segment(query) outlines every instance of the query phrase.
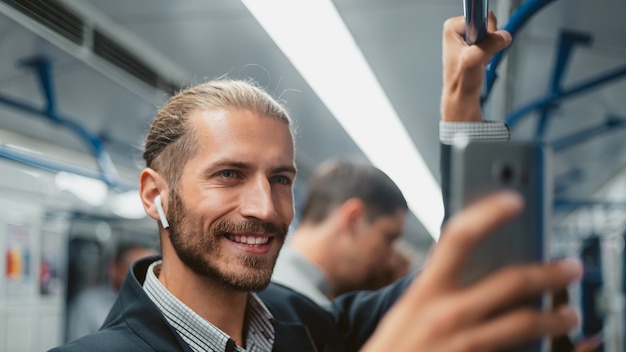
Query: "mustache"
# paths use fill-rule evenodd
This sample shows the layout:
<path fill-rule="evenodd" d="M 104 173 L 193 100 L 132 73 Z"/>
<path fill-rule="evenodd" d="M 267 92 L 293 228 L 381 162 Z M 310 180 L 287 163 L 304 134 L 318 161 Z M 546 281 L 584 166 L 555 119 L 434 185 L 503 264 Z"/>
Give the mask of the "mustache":
<path fill-rule="evenodd" d="M 211 225 L 211 230 L 215 235 L 222 236 L 234 232 L 253 232 L 271 235 L 275 235 L 282 238 L 286 237 L 288 229 L 286 225 L 267 222 L 244 221 L 238 222 L 227 220 L 222 220 Z"/>

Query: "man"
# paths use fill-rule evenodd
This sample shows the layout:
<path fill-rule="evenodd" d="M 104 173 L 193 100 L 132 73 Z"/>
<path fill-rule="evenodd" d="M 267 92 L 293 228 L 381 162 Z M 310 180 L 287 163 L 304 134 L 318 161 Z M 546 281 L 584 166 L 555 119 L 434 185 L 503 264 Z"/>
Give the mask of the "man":
<path fill-rule="evenodd" d="M 157 251 L 142 244 L 136 243 L 120 243 L 116 248 L 113 258 L 109 262 L 107 266 L 107 277 L 108 283 L 89 288 L 79 293 L 68 305 L 67 338 L 67 342 L 95 332 L 100 328 L 113 304 L 117 296 L 117 294 L 132 263 L 142 258 L 158 254 Z"/>
<path fill-rule="evenodd" d="M 521 212 L 523 202 L 517 194 L 505 193 L 489 197 L 461 212 L 446 224 L 439 243 L 417 279 L 405 278 L 379 291 L 348 294 L 336 299 L 328 311 L 284 286 L 269 283 L 273 266 L 294 212 L 291 185 L 295 176 L 293 140 L 286 111 L 263 91 L 243 82 L 219 81 L 185 90 L 168 101 L 152 123 L 143 154 L 148 166 L 140 175 L 140 195 L 148 215 L 158 221 L 162 248 L 162 260 L 143 260 L 134 265 L 106 322 L 98 333 L 77 340 L 56 351 L 243 351 L 494 351 L 547 335 L 559 335 L 576 326 L 577 318 L 569 306 L 552 312 L 523 309 L 502 312 L 505 307 L 548 290 L 560 290 L 581 276 L 580 264 L 572 261 L 510 268 L 488 277 L 469 287 L 459 287 L 456 278 L 472 247 L 492 230 Z M 445 51 L 469 51 L 456 58 L 470 63 L 448 63 L 463 69 L 451 73 L 445 83 L 444 104 L 459 104 L 465 94 L 476 97 L 466 74 L 510 42 L 510 36 L 490 25 L 488 38 L 480 48 L 468 48 L 463 41 L 464 18 L 458 17 L 445 25 Z"/>
<path fill-rule="evenodd" d="M 379 269 L 391 262 L 394 242 L 402 235 L 408 207 L 405 199 L 398 187 L 385 173 L 371 165 L 343 160 L 333 160 L 325 163 L 316 170 L 310 181 L 303 205 L 299 226 L 291 236 L 289 241 L 280 252 L 271 280 L 289 287 L 307 296 L 317 303 L 323 305 L 329 305 L 332 298 L 342 293 L 363 288 L 377 274 Z"/>

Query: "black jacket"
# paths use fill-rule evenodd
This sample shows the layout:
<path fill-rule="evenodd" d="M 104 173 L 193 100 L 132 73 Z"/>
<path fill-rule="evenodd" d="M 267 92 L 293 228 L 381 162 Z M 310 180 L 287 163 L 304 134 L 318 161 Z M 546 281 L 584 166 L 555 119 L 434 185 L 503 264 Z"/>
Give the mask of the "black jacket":
<path fill-rule="evenodd" d="M 390 286 L 374 292 L 362 292 L 347 294 L 336 299 L 330 309 L 324 309 L 306 297 L 286 287 L 273 283 L 265 290 L 258 294 L 261 299 L 274 316 L 276 336 L 273 351 L 303 352 L 308 351 L 357 351 L 372 333 L 381 317 L 399 296 L 411 279 L 407 277 Z M 100 331 L 51 350 L 55 352 L 68 351 L 92 352 L 103 351 L 192 351 L 189 347 L 168 323 L 145 293 L 142 287 L 148 266 L 159 257 L 152 257 L 136 262 L 127 276 L 117 299 Z"/>

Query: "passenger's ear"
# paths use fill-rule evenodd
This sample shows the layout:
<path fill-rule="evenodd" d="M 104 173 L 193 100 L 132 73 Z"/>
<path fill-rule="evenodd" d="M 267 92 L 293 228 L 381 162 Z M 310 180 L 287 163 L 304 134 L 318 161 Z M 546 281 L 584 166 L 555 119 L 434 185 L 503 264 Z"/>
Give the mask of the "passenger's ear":
<path fill-rule="evenodd" d="M 364 223 L 365 209 L 365 205 L 361 199 L 355 198 L 350 198 L 339 207 L 341 227 L 342 225 L 343 230 L 349 233 L 358 233 L 361 227 Z"/>
<path fill-rule="evenodd" d="M 147 168 L 141 172 L 140 179 L 140 187 L 139 192 L 141 200 L 147 215 L 156 220 L 159 220 L 164 228 L 170 227 L 165 216 L 166 213 L 164 209 L 166 207 L 168 199 L 167 198 L 169 191 L 167 184 L 161 175 L 153 169 Z"/>

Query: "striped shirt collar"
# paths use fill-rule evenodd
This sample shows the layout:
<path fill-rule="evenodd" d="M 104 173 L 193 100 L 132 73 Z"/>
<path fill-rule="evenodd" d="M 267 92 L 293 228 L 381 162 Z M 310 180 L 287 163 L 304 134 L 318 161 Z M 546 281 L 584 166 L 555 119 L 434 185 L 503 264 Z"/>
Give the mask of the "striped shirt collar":
<path fill-rule="evenodd" d="M 194 352 L 217 351 L 237 351 L 256 352 L 271 351 L 275 338 L 275 332 L 273 322 L 273 316 L 255 293 L 251 293 L 248 298 L 245 321 L 247 325 L 246 349 L 236 346 L 235 342 L 225 333 L 208 321 L 201 317 L 170 293 L 161 283 L 157 277 L 162 261 L 158 260 L 149 266 L 143 288 L 146 293 L 159 309 L 167 321 L 190 347 Z"/>

